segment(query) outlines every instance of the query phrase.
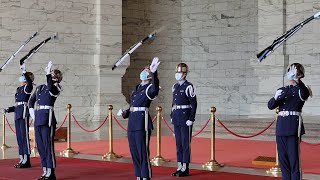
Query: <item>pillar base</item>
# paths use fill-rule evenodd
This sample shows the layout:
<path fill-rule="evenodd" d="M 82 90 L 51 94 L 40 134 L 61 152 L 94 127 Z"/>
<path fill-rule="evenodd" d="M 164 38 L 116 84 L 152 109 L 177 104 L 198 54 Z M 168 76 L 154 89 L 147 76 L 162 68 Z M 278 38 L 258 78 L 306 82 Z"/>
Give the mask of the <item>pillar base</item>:
<path fill-rule="evenodd" d="M 215 160 L 211 160 L 209 161 L 205 164 L 202 166 L 204 168 L 208 170 L 213 171 L 217 170 L 222 167 L 224 167 L 224 164 L 221 164 Z"/>
<path fill-rule="evenodd" d="M 108 154 L 103 155 L 102 159 L 109 160 L 114 160 L 122 157 L 122 156 L 115 154 L 117 153 L 111 152 L 106 153 Z"/>
<path fill-rule="evenodd" d="M 74 155 L 80 153 L 75 151 L 71 148 L 67 148 L 67 149 L 61 152 L 60 153 L 61 156 L 66 157 L 73 157 Z"/>
<path fill-rule="evenodd" d="M 277 177 L 281 175 L 281 171 L 280 167 L 276 165 L 277 166 L 275 166 L 265 172 L 269 173 L 267 174 L 272 174 L 272 175 Z"/>
<path fill-rule="evenodd" d="M 6 150 L 7 149 L 11 147 L 5 144 L 2 144 L 1 147 L 2 150 Z"/>
<path fill-rule="evenodd" d="M 169 160 L 164 159 L 162 156 L 158 156 L 154 157 L 151 161 L 152 165 L 156 166 L 160 166 L 167 162 L 171 161 Z"/>

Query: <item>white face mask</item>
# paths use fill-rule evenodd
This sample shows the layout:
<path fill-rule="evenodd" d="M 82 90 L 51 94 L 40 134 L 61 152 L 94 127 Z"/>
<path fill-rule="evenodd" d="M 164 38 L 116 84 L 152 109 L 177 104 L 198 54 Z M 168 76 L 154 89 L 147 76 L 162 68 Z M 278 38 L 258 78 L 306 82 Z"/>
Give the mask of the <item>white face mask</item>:
<path fill-rule="evenodd" d="M 143 81 L 148 79 L 149 72 L 148 74 L 148 72 L 144 70 L 144 72 L 143 70 L 140 74 L 140 79 Z"/>
<path fill-rule="evenodd" d="M 178 82 L 179 81 L 182 79 L 183 73 L 177 73 L 175 74 L 175 78 Z"/>

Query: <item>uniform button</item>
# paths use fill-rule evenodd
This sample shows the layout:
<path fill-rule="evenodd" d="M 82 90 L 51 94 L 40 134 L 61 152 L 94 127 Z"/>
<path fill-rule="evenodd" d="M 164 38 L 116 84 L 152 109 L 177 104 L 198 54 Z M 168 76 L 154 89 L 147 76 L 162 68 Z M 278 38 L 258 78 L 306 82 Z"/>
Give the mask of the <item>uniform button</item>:
<path fill-rule="evenodd" d="M 282 103 L 285 104 L 287 103 Z"/>
<path fill-rule="evenodd" d="M 39 98 L 38 100 L 40 100 Z"/>
<path fill-rule="evenodd" d="M 293 96 L 294 96 L 294 95 L 293 94 Z"/>
<path fill-rule="evenodd" d="M 175 99 L 176 101 L 176 98 Z"/>
<path fill-rule="evenodd" d="M 175 95 L 177 95 L 176 93 Z"/>

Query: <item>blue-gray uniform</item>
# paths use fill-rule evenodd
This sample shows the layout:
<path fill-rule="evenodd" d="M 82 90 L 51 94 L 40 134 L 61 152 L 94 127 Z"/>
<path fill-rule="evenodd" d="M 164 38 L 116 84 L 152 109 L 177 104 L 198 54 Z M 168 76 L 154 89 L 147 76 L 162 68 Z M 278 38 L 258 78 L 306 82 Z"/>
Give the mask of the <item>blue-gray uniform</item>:
<path fill-rule="evenodd" d="M 190 155 L 191 151 L 190 146 L 191 140 L 192 124 L 189 128 L 186 124 L 187 120 L 193 121 L 194 123 L 195 119 L 196 111 L 197 107 L 197 103 L 196 94 L 195 95 L 193 84 L 186 80 L 184 81 L 179 81 L 178 83 L 174 84 L 172 90 L 173 94 L 172 111 L 171 115 L 172 123 L 174 126 L 174 132 L 176 140 L 176 147 L 177 161 L 183 163 L 190 163 Z"/>
<path fill-rule="evenodd" d="M 15 106 L 13 106 L 8 108 L 8 112 L 14 112 L 15 125 L 16 131 L 16 136 L 18 144 L 19 150 L 19 155 L 28 155 L 30 154 L 29 133 L 29 115 L 28 110 L 27 103 L 30 97 L 33 87 L 32 81 L 27 72 L 22 75 L 24 76 L 26 81 L 26 85 L 25 85 L 18 87 L 15 95 Z"/>
<path fill-rule="evenodd" d="M 31 97 L 29 101 L 29 107 L 35 109 L 35 136 L 41 160 L 42 167 L 51 168 L 55 168 L 56 166 L 55 160 L 54 145 L 54 138 L 56 126 L 56 120 L 53 109 L 55 101 L 57 97 L 60 93 L 61 88 L 59 84 L 52 80 L 52 74 L 46 75 L 47 80 L 47 84 L 43 84 L 37 87 L 36 90 Z"/>
<path fill-rule="evenodd" d="M 281 169 L 282 173 L 282 179 L 287 180 L 298 180 L 301 178 L 299 153 L 299 146 L 301 135 L 299 138 L 299 131 L 302 136 L 305 132 L 304 127 L 302 122 L 301 115 L 302 108 L 305 102 L 309 98 L 309 93 L 308 89 L 300 79 L 298 84 L 286 86 L 278 89 L 282 91 L 281 95 L 276 98 L 278 99 L 271 98 L 268 103 L 268 108 L 271 110 L 279 107 L 279 111 L 276 128 L 276 139 L 278 151 L 278 155 Z M 299 128 L 299 121 L 301 123 L 300 130 Z"/>
<path fill-rule="evenodd" d="M 130 150 L 131 156 L 133 161 L 135 172 L 135 176 L 143 178 L 150 179 L 152 175 L 151 167 L 149 159 L 149 144 L 151 132 L 153 126 L 151 118 L 149 114 L 149 108 L 152 101 L 159 93 L 159 81 L 157 71 L 155 73 L 151 73 L 152 77 L 152 83 L 141 84 L 137 85 L 133 91 L 130 97 L 130 108 L 126 110 L 122 114 L 125 119 L 129 117 L 128 128 L 128 139 Z"/>

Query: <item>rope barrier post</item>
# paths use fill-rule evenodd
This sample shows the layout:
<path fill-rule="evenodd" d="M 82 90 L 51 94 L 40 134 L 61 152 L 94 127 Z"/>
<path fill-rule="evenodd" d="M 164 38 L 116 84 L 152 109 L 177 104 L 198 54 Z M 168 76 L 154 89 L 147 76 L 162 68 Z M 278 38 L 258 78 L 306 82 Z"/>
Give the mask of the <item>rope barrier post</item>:
<path fill-rule="evenodd" d="M 113 119 L 113 112 L 112 114 L 113 107 L 114 106 L 110 105 L 108 107 L 109 129 L 108 127 L 109 135 L 109 152 L 104 155 L 103 155 L 102 159 L 111 160 L 113 160 L 121 157 L 123 156 L 120 156 L 113 152 L 113 121 L 112 123 Z"/>
<path fill-rule="evenodd" d="M 215 160 L 215 115 L 216 109 L 214 106 L 210 108 L 211 116 L 210 118 L 212 123 L 211 124 L 211 160 L 207 162 L 207 163 L 203 165 L 203 167 L 211 171 L 212 171 L 224 166 L 225 165 L 221 164 Z"/>
<path fill-rule="evenodd" d="M 165 163 L 165 162 L 169 162 L 171 160 L 168 160 L 164 159 L 161 155 L 161 116 L 162 108 L 163 107 L 159 106 L 156 108 L 157 114 L 156 118 L 157 122 L 157 153 L 156 157 L 154 157 L 151 161 L 155 166 L 159 166 Z"/>
<path fill-rule="evenodd" d="M 277 176 L 281 175 L 281 171 L 278 157 L 277 144 L 276 147 L 276 158 L 275 165 L 270 169 L 266 171 L 268 174 L 273 174 L 271 175 Z M 276 112 L 276 121 L 278 117 L 279 110 L 277 107 Z"/>
<path fill-rule="evenodd" d="M 70 104 L 68 104 L 67 107 L 68 122 L 67 133 L 67 149 L 66 149 L 59 154 L 65 157 L 70 157 L 74 155 L 74 154 L 78 154 L 79 152 L 74 151 L 71 147 L 71 111 L 72 105 Z"/>
<path fill-rule="evenodd" d="M 6 137 L 5 128 L 5 123 L 6 125 L 5 121 L 6 117 L 5 113 L 3 113 L 3 144 L 1 145 L 1 149 L 4 150 L 9 149 L 7 148 L 11 148 L 7 145 L 6 146 L 6 142 L 5 135 Z"/>
<path fill-rule="evenodd" d="M 33 141 L 33 146 L 31 150 L 31 152 L 34 156 L 35 155 L 38 153 L 37 146 L 35 138 L 33 139 L 34 143 Z"/>

